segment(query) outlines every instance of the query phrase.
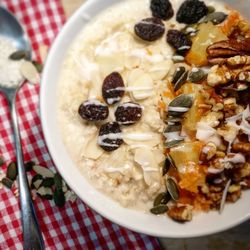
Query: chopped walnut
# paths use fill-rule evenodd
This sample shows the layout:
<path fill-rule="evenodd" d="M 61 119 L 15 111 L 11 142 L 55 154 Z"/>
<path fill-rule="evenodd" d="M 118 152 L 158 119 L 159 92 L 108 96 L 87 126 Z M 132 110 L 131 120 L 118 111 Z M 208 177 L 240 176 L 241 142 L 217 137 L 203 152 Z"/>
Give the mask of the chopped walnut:
<path fill-rule="evenodd" d="M 238 154 L 238 152 L 243 153 L 250 154 L 250 143 L 237 143 L 232 145 L 232 150 L 233 152 L 237 152 Z"/>
<path fill-rule="evenodd" d="M 237 191 L 232 193 L 228 193 L 227 196 L 226 201 L 234 203 L 241 197 L 241 190 L 239 190 Z"/>
<path fill-rule="evenodd" d="M 216 155 L 217 147 L 214 143 L 210 142 L 206 144 L 203 148 L 200 155 L 200 160 L 203 162 L 205 162 L 211 159 Z"/>
<path fill-rule="evenodd" d="M 169 209 L 167 213 L 169 217 L 170 217 L 175 220 L 181 222 L 185 222 L 190 221 L 192 220 L 193 212 L 193 208 L 190 206 L 186 206 L 182 205 L 184 206 L 175 206 Z"/>
<path fill-rule="evenodd" d="M 211 127 L 217 127 L 220 123 L 219 119 L 220 120 L 222 120 L 224 116 L 222 112 L 209 112 L 206 116 L 202 117 L 201 122 L 203 122 L 207 124 Z"/>

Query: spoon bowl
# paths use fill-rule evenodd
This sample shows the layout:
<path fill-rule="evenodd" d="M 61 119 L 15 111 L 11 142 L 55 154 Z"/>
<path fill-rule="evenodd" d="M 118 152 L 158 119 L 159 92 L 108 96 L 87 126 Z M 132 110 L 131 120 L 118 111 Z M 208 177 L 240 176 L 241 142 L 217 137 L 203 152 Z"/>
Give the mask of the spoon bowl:
<path fill-rule="evenodd" d="M 29 52 L 29 57 L 31 57 L 31 46 L 28 38 L 21 25 L 15 17 L 9 11 L 2 7 L 0 7 L 0 35 L 8 38 L 12 43 L 14 47 L 18 50 L 24 50 L 28 52 Z"/>

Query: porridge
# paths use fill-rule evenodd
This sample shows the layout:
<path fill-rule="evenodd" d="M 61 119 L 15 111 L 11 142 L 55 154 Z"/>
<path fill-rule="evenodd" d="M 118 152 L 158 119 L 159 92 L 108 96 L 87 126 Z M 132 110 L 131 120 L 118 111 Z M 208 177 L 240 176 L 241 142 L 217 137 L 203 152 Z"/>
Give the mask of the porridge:
<path fill-rule="evenodd" d="M 106 10 L 85 27 L 73 43 L 65 59 L 59 81 L 59 92 L 58 120 L 66 148 L 85 178 L 89 180 L 95 187 L 126 207 L 146 211 L 156 214 L 166 213 L 176 221 L 190 221 L 194 211 L 222 210 L 226 201 L 234 202 L 240 198 L 241 191 L 250 186 L 250 173 L 249 158 L 250 144 L 249 103 L 250 51 L 249 44 L 250 26 L 237 12 L 215 1 L 181 0 L 127 0 Z"/>

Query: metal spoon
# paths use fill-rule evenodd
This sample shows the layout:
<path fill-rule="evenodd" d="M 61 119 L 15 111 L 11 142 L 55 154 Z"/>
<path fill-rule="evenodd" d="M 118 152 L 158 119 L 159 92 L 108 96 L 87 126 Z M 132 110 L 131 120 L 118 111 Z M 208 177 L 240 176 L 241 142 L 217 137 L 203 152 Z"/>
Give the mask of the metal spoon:
<path fill-rule="evenodd" d="M 0 90 L 6 97 L 8 101 L 11 112 L 12 125 L 14 134 L 14 139 L 16 151 L 17 159 L 18 173 L 19 189 L 21 209 L 21 216 L 23 232 L 24 248 L 30 250 L 44 249 L 44 243 L 35 212 L 30 193 L 25 169 L 24 165 L 22 149 L 20 138 L 20 134 L 18 126 L 18 121 L 15 104 L 16 99 L 16 95 L 18 91 L 24 83 L 23 80 L 17 87 L 9 88 L 4 87 L 0 85 Z M 13 42 L 13 44 L 17 50 L 26 50 L 31 58 L 31 47 L 27 37 L 24 32 L 21 26 L 15 17 L 9 12 L 5 8 L 0 7 L 0 36 L 6 37 Z"/>

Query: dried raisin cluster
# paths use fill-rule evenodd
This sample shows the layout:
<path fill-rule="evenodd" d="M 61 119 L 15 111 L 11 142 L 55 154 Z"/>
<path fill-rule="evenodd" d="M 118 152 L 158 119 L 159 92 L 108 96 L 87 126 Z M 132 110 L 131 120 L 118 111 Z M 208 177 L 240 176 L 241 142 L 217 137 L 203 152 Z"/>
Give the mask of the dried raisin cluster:
<path fill-rule="evenodd" d="M 174 13 L 172 6 L 172 5 L 169 0 L 151 0 L 150 8 L 153 16 L 164 20 L 167 20 L 173 17 Z"/>
<path fill-rule="evenodd" d="M 100 126 L 98 141 L 99 146 L 103 148 L 105 151 L 110 152 L 118 149 L 123 142 L 121 129 L 119 125 L 131 125 L 137 122 L 141 119 L 142 115 L 142 108 L 139 103 L 128 102 L 119 105 L 116 109 L 115 114 L 116 122 L 108 122 Z M 103 98 L 107 104 L 111 105 L 120 102 L 125 93 L 125 87 L 124 82 L 121 75 L 117 72 L 113 72 L 104 79 L 102 88 L 102 92 Z M 109 109 L 107 105 L 95 99 L 96 100 L 88 100 L 84 102 L 79 106 L 78 113 L 82 119 L 93 122 L 99 122 L 103 121 L 107 119 L 109 114 Z"/>

